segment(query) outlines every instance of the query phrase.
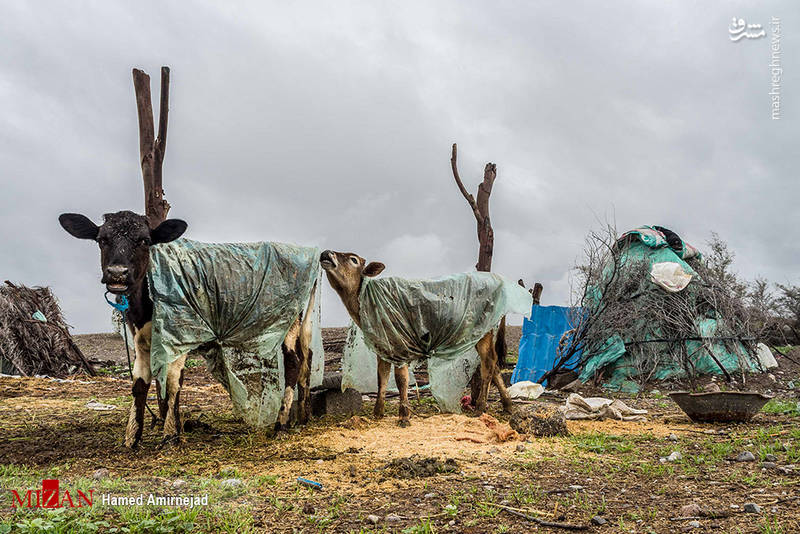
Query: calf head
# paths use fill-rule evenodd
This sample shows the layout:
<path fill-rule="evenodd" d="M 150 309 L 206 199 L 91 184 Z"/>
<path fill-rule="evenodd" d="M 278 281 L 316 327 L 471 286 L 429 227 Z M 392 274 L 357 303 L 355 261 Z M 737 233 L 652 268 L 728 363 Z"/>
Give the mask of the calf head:
<path fill-rule="evenodd" d="M 129 211 L 121 211 L 104 215 L 102 225 L 98 226 L 85 216 L 80 214 L 66 213 L 59 216 L 59 222 L 66 231 L 77 238 L 95 240 L 99 244 L 101 259 L 102 281 L 109 292 L 117 294 L 127 294 L 142 283 L 146 274 L 149 260 L 149 245 L 168 242 L 181 236 L 187 228 L 187 223 L 178 219 L 167 219 L 154 229 L 150 228 L 145 217 Z"/>
<path fill-rule="evenodd" d="M 362 283 L 363 277 L 374 277 L 380 274 L 385 268 L 384 263 L 376 262 L 366 263 L 365 259 L 353 253 L 327 250 L 320 255 L 320 265 L 325 271 L 330 284 L 340 297 L 354 321 L 358 324 L 359 309 L 358 302 L 358 296 Z"/>

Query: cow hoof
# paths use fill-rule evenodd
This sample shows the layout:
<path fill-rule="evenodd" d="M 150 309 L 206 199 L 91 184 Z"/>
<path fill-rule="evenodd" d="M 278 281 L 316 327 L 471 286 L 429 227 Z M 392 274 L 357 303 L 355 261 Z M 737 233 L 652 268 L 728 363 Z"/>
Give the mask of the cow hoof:
<path fill-rule="evenodd" d="M 138 449 L 141 437 L 125 437 L 123 441 L 123 446 L 133 451 Z"/>
<path fill-rule="evenodd" d="M 400 419 L 398 422 L 398 426 L 402 427 L 400 428 L 405 428 L 410 426 L 410 422 L 408 420 L 404 419 Z"/>

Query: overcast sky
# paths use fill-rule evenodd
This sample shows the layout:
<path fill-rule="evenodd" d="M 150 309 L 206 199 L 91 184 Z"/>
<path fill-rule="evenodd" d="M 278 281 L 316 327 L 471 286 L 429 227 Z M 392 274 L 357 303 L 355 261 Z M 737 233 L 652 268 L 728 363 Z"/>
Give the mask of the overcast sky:
<path fill-rule="evenodd" d="M 605 219 L 615 219 L 620 231 L 648 223 L 670 227 L 701 249 L 713 230 L 731 244 L 740 274 L 799 283 L 799 200 L 800 10 L 796 2 L 757 2 L 758 6 L 685 2 L 492 2 L 488 1 L 372 2 L 3 2 L 0 8 L 0 224 L 0 280 L 52 286 L 76 332 L 110 331 L 110 312 L 103 300 L 97 244 L 72 238 L 56 222 L 61 212 L 80 212 L 99 222 L 103 213 L 126 209 L 142 212 L 143 201 L 131 67 L 140 67 L 151 74 L 156 95 L 160 65 L 172 67 L 171 104 L 164 184 L 172 215 L 189 221 L 186 237 L 206 241 L 284 241 L 354 252 L 387 265 L 386 275 L 425 277 L 473 269 L 477 255 L 474 217 L 454 184 L 449 165 L 451 143 L 458 142 L 460 175 L 474 193 L 486 161 L 496 161 L 499 173 L 490 202 L 496 238 L 494 270 L 515 279 L 544 283 L 544 303 L 567 304 L 569 271 L 579 256 L 585 234 Z M 781 120 L 770 119 L 770 37 L 731 42 L 728 31 L 734 15 L 771 32 L 771 16 L 781 19 Z M 327 325 L 345 325 L 345 309 L 326 286 L 322 312 Z"/>

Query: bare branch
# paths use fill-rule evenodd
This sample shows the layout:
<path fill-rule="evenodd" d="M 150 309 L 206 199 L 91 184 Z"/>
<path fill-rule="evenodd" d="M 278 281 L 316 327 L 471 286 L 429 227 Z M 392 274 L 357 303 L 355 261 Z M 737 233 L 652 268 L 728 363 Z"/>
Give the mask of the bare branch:
<path fill-rule="evenodd" d="M 168 119 L 169 83 L 169 67 L 162 67 L 158 139 L 155 138 L 154 121 L 150 89 L 150 76 L 138 69 L 133 69 L 133 78 L 136 97 L 138 121 L 139 125 L 140 159 L 143 180 L 145 200 L 145 214 L 151 227 L 155 228 L 159 224 L 166 219 L 170 206 L 168 202 L 164 199 L 162 173 L 162 167 L 166 141 Z"/>
<path fill-rule="evenodd" d="M 162 66 L 161 71 L 161 89 L 160 96 L 159 119 L 158 133 L 155 144 L 157 158 L 162 162 L 165 153 L 168 121 L 169 103 L 170 68 L 166 66 Z M 159 180 L 158 187 L 162 186 Z"/>
<path fill-rule="evenodd" d="M 455 142 L 452 146 L 451 165 L 453 174 L 457 185 L 459 189 L 473 211 L 478 224 L 482 224 L 483 220 L 483 216 L 479 210 L 473 195 L 467 192 L 460 177 L 457 166 L 457 145 Z"/>
<path fill-rule="evenodd" d="M 148 74 L 138 69 L 133 69 L 133 77 L 136 100 L 139 129 L 140 155 L 142 166 L 144 168 L 146 158 L 152 157 L 152 153 L 154 134 L 154 124 L 151 99 L 150 86 L 150 78 Z"/>

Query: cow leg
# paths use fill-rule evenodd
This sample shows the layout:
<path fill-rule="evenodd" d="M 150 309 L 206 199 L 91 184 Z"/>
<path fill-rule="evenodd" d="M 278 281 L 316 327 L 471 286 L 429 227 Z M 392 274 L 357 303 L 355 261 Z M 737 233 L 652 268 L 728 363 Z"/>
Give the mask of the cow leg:
<path fill-rule="evenodd" d="M 133 401 L 129 415 L 125 436 L 125 446 L 132 449 L 136 449 L 140 442 L 144 424 L 144 411 L 151 380 L 150 359 L 151 323 L 149 322 L 134 333 L 134 343 L 135 359 L 132 372 L 133 383 L 132 388 Z"/>
<path fill-rule="evenodd" d="M 311 399 L 310 382 L 311 360 L 314 352 L 308 347 L 307 354 L 301 354 L 300 368 L 297 385 L 298 391 L 298 423 L 304 425 L 308 423 L 311 415 Z"/>
<path fill-rule="evenodd" d="M 311 417 L 311 397 L 310 376 L 313 359 L 313 351 L 311 347 L 313 328 L 315 299 L 316 297 L 316 281 L 311 291 L 311 295 L 305 313 L 302 318 L 298 347 L 298 354 L 300 361 L 300 365 L 298 379 L 298 422 L 305 425 Z"/>
<path fill-rule="evenodd" d="M 491 383 L 495 368 L 496 355 L 493 349 L 492 331 L 483 336 L 475 346 L 480 357 L 480 388 L 478 397 L 476 401 L 476 413 L 480 414 L 485 412 L 487 402 L 489 385 Z"/>
<path fill-rule="evenodd" d="M 154 380 L 156 385 L 157 399 L 159 410 L 159 416 L 162 423 L 166 418 L 168 407 L 167 400 L 162 396 L 161 391 L 161 387 L 160 383 L 158 379 Z"/>
<path fill-rule="evenodd" d="M 405 365 L 401 367 L 395 366 L 394 374 L 399 393 L 400 393 L 399 418 L 398 426 L 405 427 L 409 426 L 409 417 L 410 413 L 408 399 L 408 384 L 409 380 L 408 367 L 409 366 Z"/>
<path fill-rule="evenodd" d="M 480 366 L 478 366 L 472 376 L 469 383 L 470 393 L 470 403 L 472 407 L 476 407 L 477 400 L 480 395 L 482 381 L 481 380 L 481 370 Z"/>
<path fill-rule="evenodd" d="M 513 404 L 505 386 L 499 366 L 495 366 L 495 371 L 492 380 L 499 392 L 504 412 L 511 413 Z"/>
<path fill-rule="evenodd" d="M 287 430 L 289 425 L 289 419 L 291 408 L 294 398 L 294 389 L 297 384 L 300 370 L 300 360 L 298 356 L 297 349 L 299 345 L 300 320 L 298 318 L 290 328 L 282 345 L 282 350 L 284 358 L 284 379 L 285 385 L 282 403 L 275 426 L 275 430 Z"/>
<path fill-rule="evenodd" d="M 179 441 L 182 428 L 179 409 L 180 390 L 182 386 L 184 375 L 184 366 L 187 355 L 183 354 L 178 358 L 167 366 L 166 389 L 166 398 L 168 407 L 164 425 L 163 436 L 161 446 L 171 442 L 175 443 Z"/>
<path fill-rule="evenodd" d="M 377 358 L 378 395 L 373 412 L 374 418 L 381 418 L 384 416 L 385 398 L 386 389 L 392 364 L 381 359 L 382 358 Z"/>

